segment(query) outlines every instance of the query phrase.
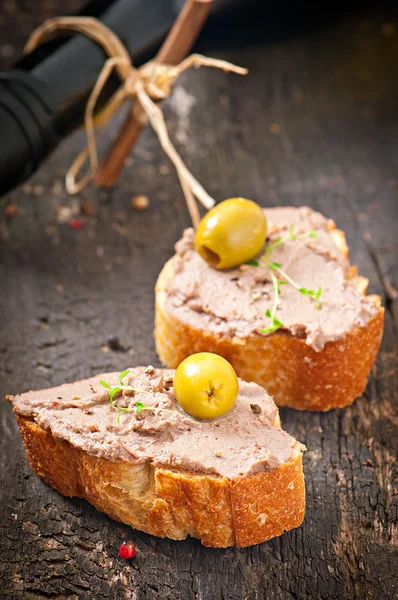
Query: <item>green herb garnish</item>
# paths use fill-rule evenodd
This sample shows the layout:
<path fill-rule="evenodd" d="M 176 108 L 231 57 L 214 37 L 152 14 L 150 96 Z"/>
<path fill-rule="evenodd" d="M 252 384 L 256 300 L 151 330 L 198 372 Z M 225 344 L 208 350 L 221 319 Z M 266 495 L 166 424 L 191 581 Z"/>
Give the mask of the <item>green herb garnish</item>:
<path fill-rule="evenodd" d="M 320 297 L 322 293 L 322 288 L 318 287 L 317 291 L 316 291 L 300 286 L 284 271 L 278 263 L 273 263 L 269 264 L 270 269 L 277 270 L 281 276 L 285 279 L 285 283 L 289 283 L 302 294 L 310 296 L 316 302 L 315 306 L 318 310 L 321 306 Z"/>
<path fill-rule="evenodd" d="M 123 381 L 124 379 L 130 371 L 130 369 L 126 369 L 128 370 L 122 371 L 119 375 L 119 385 L 114 386 L 110 386 L 107 382 L 100 380 L 100 384 L 107 389 L 108 389 L 110 402 L 112 404 L 114 403 L 114 399 L 117 394 L 122 391 L 125 390 L 131 391 L 135 393 L 137 392 L 142 393 L 150 393 L 149 391 L 143 390 L 138 389 L 128 384 Z"/>
<path fill-rule="evenodd" d="M 267 317 L 271 320 L 271 324 L 268 328 L 264 329 L 260 329 L 260 332 L 265 334 L 266 333 L 274 332 L 284 324 L 276 318 L 276 313 L 279 302 L 280 289 L 278 280 L 271 270 L 270 274 L 273 285 L 274 295 L 274 300 L 273 305 L 271 310 L 267 309 L 266 313 L 265 313 Z"/>
<path fill-rule="evenodd" d="M 121 407 L 115 398 L 115 396 L 124 390 L 127 390 L 134 393 L 152 393 L 148 391 L 136 388 L 124 382 L 124 378 L 127 376 L 131 369 L 127 369 L 119 374 L 119 385 L 113 386 L 106 382 L 102 380 L 100 382 L 101 385 L 108 390 L 110 404 L 116 408 L 120 411 L 117 417 L 117 421 L 120 422 L 120 418 L 122 413 L 129 412 L 133 411 L 138 413 L 145 408 L 144 404 L 140 402 L 136 402 L 133 408 L 127 407 Z"/>
<path fill-rule="evenodd" d="M 246 264 L 250 266 L 259 266 L 260 263 L 257 260 L 253 259 L 254 260 L 249 260 Z"/>
<path fill-rule="evenodd" d="M 263 265 L 269 267 L 271 280 L 273 285 L 274 299 L 272 308 L 267 310 L 265 314 L 271 321 L 270 326 L 264 329 L 260 329 L 260 333 L 271 333 L 283 326 L 283 323 L 277 319 L 276 314 L 279 302 L 279 297 L 281 294 L 280 286 L 289 283 L 300 293 L 308 296 L 315 301 L 315 307 L 320 310 L 321 304 L 320 298 L 322 293 L 322 288 L 318 287 L 316 291 L 299 285 L 284 271 L 282 265 L 275 261 L 270 261 L 268 257 L 278 246 L 289 241 L 307 238 L 316 238 L 318 233 L 314 230 L 301 234 L 294 234 L 294 225 L 290 223 L 288 234 L 277 237 L 275 241 L 266 247 L 264 253 L 260 256 L 258 260 L 250 260 L 247 264 L 253 266 Z M 281 278 L 275 277 L 276 272 Z"/>
<path fill-rule="evenodd" d="M 299 292 L 305 295 L 307 295 L 311 297 L 316 301 L 315 308 L 320 309 L 321 307 L 320 297 L 322 293 L 322 288 L 320 287 L 319 286 L 316 292 L 313 290 L 305 288 L 299 288 Z"/>
<path fill-rule="evenodd" d="M 119 405 L 115 397 L 118 393 L 124 390 L 127 390 L 134 393 L 146 393 L 150 395 L 151 391 L 139 389 L 125 383 L 124 379 L 131 370 L 127 369 L 119 374 L 119 385 L 113 386 L 103 380 L 99 381 L 101 385 L 108 390 L 110 404 L 119 410 L 117 417 L 117 421 L 120 422 L 120 418 L 123 413 L 130 412 L 139 413 L 144 410 L 159 411 L 170 412 L 174 413 L 175 411 L 157 407 L 147 406 L 141 402 L 137 401 L 133 407 L 123 407 Z"/>
<path fill-rule="evenodd" d="M 288 235 L 282 236 L 277 237 L 275 241 L 271 244 L 267 246 L 265 250 L 265 254 L 270 253 L 277 247 L 282 244 L 292 240 L 303 239 L 310 237 L 311 238 L 316 238 L 318 233 L 314 230 L 309 231 L 302 234 L 294 234 L 294 225 L 290 223 Z"/>

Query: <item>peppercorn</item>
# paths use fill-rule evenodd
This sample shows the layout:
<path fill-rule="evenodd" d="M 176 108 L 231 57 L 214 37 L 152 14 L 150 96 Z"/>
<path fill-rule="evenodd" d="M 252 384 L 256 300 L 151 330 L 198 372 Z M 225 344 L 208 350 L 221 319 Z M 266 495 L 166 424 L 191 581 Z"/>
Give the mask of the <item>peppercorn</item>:
<path fill-rule="evenodd" d="M 83 221 L 80 219 L 74 219 L 69 222 L 69 226 L 73 229 L 79 229 L 84 227 L 84 221 Z"/>
<path fill-rule="evenodd" d="M 118 337 L 114 335 L 109 335 L 107 338 L 106 343 L 108 347 L 112 350 L 117 351 L 121 351 L 125 349 L 122 346 Z"/>
<path fill-rule="evenodd" d="M 133 559 L 135 555 L 136 549 L 135 551 L 135 547 L 131 542 L 125 543 L 127 542 L 123 542 L 120 546 L 119 551 L 119 556 L 124 559 L 128 560 L 129 559 Z"/>

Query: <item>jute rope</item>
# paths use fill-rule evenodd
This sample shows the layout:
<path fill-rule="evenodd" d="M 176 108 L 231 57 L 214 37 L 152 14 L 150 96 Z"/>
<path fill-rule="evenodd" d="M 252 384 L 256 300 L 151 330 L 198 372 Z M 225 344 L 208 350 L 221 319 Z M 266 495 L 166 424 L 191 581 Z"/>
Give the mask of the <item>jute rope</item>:
<path fill-rule="evenodd" d="M 131 109 L 134 113 L 134 117 L 143 125 L 149 120 L 157 135 L 162 148 L 175 166 L 193 223 L 196 228 L 200 218 L 196 199 L 200 201 L 205 208 L 209 209 L 216 203 L 187 168 L 170 140 L 162 111 L 157 103 L 170 95 L 174 82 L 182 72 L 192 67 L 208 66 L 243 75 L 247 73 L 247 69 L 241 68 L 226 61 L 210 58 L 193 53 L 176 66 L 156 63 L 151 61 L 137 69 L 133 65 L 127 50 L 119 38 L 106 26 L 96 19 L 87 17 L 60 17 L 47 20 L 33 32 L 25 47 L 25 52 L 29 53 L 42 43 L 62 30 L 71 30 L 83 34 L 92 39 L 101 46 L 109 57 L 105 62 L 91 93 L 85 109 L 84 124 L 88 143 L 73 162 L 66 175 L 66 186 L 68 193 L 75 194 L 81 191 L 93 178 L 98 168 L 98 157 L 95 128 L 102 129 L 110 119 L 127 100 L 131 100 Z M 99 113 L 95 116 L 95 110 L 98 99 L 113 70 L 116 70 L 121 80 L 121 85 Z M 88 159 L 89 166 L 84 176 L 77 177 Z"/>

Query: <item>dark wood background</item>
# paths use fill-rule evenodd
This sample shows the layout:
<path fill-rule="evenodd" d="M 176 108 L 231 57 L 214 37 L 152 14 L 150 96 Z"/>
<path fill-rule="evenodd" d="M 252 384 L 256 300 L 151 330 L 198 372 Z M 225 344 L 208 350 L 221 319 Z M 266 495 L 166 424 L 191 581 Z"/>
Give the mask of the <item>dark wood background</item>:
<path fill-rule="evenodd" d="M 188 127 L 188 139 L 176 143 L 185 161 L 212 195 L 219 199 L 242 194 L 264 205 L 307 204 L 335 219 L 347 234 L 352 260 L 370 280 L 370 291 L 380 294 L 387 309 L 384 340 L 366 392 L 352 407 L 323 414 L 301 413 L 286 409 L 280 411 L 284 427 L 309 448 L 304 460 L 307 490 L 307 512 L 303 526 L 267 543 L 245 549 L 210 550 L 191 540 L 180 542 L 156 539 L 110 520 L 82 500 L 64 498 L 30 473 L 10 405 L 1 402 L 0 465 L 1 469 L 0 556 L 1 598 L 27 600 L 110 598 L 138 600 L 173 599 L 223 600 L 396 599 L 398 586 L 396 463 L 397 452 L 398 182 L 398 12 L 379 8 L 341 15 L 312 26 L 303 19 L 287 33 L 268 23 L 262 34 L 258 25 L 236 45 L 230 40 L 211 48 L 216 36 L 211 33 L 208 52 L 250 68 L 246 79 L 210 70 L 191 71 L 176 84 L 198 100 L 185 125 L 181 107 L 164 106 L 172 137 Z M 84 140 L 81 132 L 69 137 L 29 182 L 0 201 L 0 395 L 48 386 L 135 364 L 158 364 L 153 339 L 153 290 L 156 277 L 189 219 L 177 178 L 151 130 L 146 130 L 117 187 L 110 192 L 89 187 L 74 200 L 66 195 L 62 177 Z M 4 65 L 17 58 L 26 34 L 47 15 L 62 11 L 61 3 L 23 3 L 3 2 L 0 23 L 0 53 Z M 78 230 L 60 222 L 68 210 L 73 212 L 85 206 L 84 227 Z M 117 556 L 121 541 L 131 539 L 137 546 L 137 558 L 129 564 Z M 133 210 L 131 197 L 143 193 L 151 199 L 148 211 Z M 126 351 L 105 351 L 108 335 L 117 335 Z M 7 205 L 15 206 L 19 214 L 6 216 Z"/>

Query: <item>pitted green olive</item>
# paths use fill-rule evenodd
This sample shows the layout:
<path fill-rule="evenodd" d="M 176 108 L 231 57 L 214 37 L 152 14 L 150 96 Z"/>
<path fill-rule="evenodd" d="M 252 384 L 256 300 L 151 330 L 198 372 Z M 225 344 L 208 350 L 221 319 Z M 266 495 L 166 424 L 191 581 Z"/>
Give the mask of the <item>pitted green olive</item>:
<path fill-rule="evenodd" d="M 229 362 L 220 356 L 213 353 L 204 352 L 194 354 L 185 359 L 176 370 L 173 385 L 177 400 L 184 410 L 192 416 L 201 419 L 211 419 L 227 413 L 234 405 L 238 397 L 239 387 L 237 376 L 233 368 Z"/>
<path fill-rule="evenodd" d="M 220 203 L 210 210 L 200 222 L 195 235 L 195 247 L 200 256 L 213 267 L 219 269 L 229 269 L 244 263 L 253 258 L 261 251 L 267 236 L 267 222 L 262 208 L 252 201 L 242 198 L 231 198 Z"/>

